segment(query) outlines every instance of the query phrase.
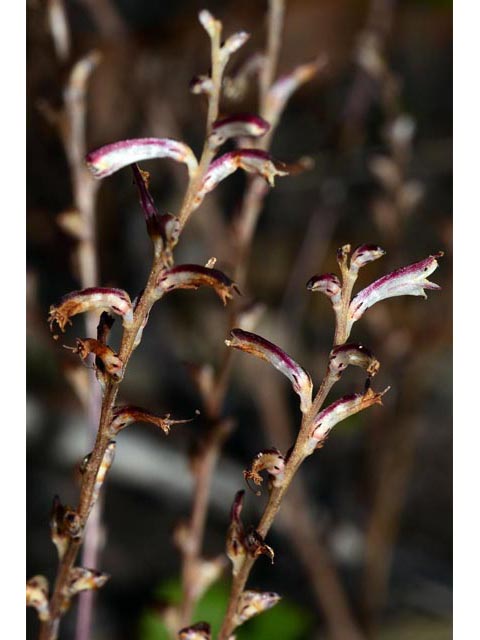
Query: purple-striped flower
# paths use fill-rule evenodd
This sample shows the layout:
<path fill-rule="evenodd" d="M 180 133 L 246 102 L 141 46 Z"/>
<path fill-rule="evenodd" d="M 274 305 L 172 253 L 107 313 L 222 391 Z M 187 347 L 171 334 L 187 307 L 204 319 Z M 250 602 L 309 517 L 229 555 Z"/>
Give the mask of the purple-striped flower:
<path fill-rule="evenodd" d="M 117 435 L 119 431 L 133 423 L 146 423 L 153 424 L 161 428 L 167 436 L 169 434 L 171 426 L 175 424 L 184 424 L 192 421 L 190 420 L 179 420 L 171 419 L 169 414 L 163 417 L 158 416 L 149 412 L 142 408 L 130 405 L 117 407 L 113 411 L 113 415 L 109 430 L 112 436 Z"/>
<path fill-rule="evenodd" d="M 270 126 L 268 122 L 259 116 L 251 114 L 238 114 L 223 118 L 213 123 L 212 127 L 212 131 L 209 137 L 209 142 L 213 148 L 220 146 L 228 139 L 238 137 L 261 137 L 269 130 Z"/>
<path fill-rule="evenodd" d="M 379 361 L 375 357 L 369 349 L 359 344 L 351 344 L 344 344 L 336 347 L 331 351 L 329 361 L 329 367 L 330 371 L 339 377 L 349 365 L 360 367 L 366 371 L 371 378 L 378 372 L 380 365 Z"/>
<path fill-rule="evenodd" d="M 267 181 L 270 186 L 274 186 L 274 180 L 275 176 L 283 176 L 288 174 L 284 164 L 273 160 L 267 152 L 256 149 L 238 149 L 224 154 L 212 162 L 203 179 L 195 199 L 195 207 L 200 205 L 207 193 L 213 190 L 219 183 L 238 169 L 242 169 L 247 172 L 257 174 L 261 176 Z"/>
<path fill-rule="evenodd" d="M 281 598 L 277 593 L 271 592 L 262 592 L 254 590 L 244 590 L 239 598 L 236 612 L 233 618 L 233 624 L 236 628 L 251 618 L 273 607 L 279 602 Z"/>
<path fill-rule="evenodd" d="M 303 413 L 307 412 L 311 405 L 312 385 L 312 381 L 310 375 L 287 354 L 276 345 L 256 334 L 252 333 L 236 328 L 231 331 L 231 338 L 224 341 L 226 345 L 251 354 L 268 362 L 278 370 L 288 377 L 292 383 L 293 388 L 300 398 L 300 406 Z"/>
<path fill-rule="evenodd" d="M 190 178 L 196 172 L 198 165 L 197 160 L 190 147 L 184 143 L 168 138 L 140 138 L 138 139 L 130 139 L 109 144 L 89 153 L 86 157 L 87 166 L 95 177 L 99 179 L 107 177 L 119 170 L 140 161 L 158 158 L 169 158 L 187 165 Z"/>
<path fill-rule="evenodd" d="M 344 396 L 330 405 L 316 416 L 313 423 L 313 427 L 308 446 L 308 453 L 312 454 L 315 448 L 323 446 L 325 440 L 334 426 L 339 422 L 375 404 L 382 404 L 381 399 L 383 395 L 387 392 L 389 388 L 379 393 L 374 392 L 370 387 L 364 394 L 355 394 Z"/>
<path fill-rule="evenodd" d="M 212 287 L 225 305 L 229 299 L 231 299 L 234 291 L 240 293 L 236 284 L 221 271 L 216 269 L 199 265 L 189 264 L 185 264 L 176 266 L 162 273 L 156 287 L 156 294 L 160 297 L 165 293 L 177 289 L 198 289 L 199 287 L 206 286 Z"/>
<path fill-rule="evenodd" d="M 61 300 L 58 306 L 51 306 L 49 312 L 49 323 L 52 331 L 55 322 L 63 333 L 68 322 L 71 325 L 70 318 L 78 314 L 93 311 L 97 311 L 101 312 L 105 311 L 113 313 L 122 317 L 123 325 L 126 328 L 130 327 L 133 322 L 133 313 L 132 304 L 129 295 L 123 290 L 115 288 L 104 288 L 94 287 L 72 292 L 64 296 Z"/>
<path fill-rule="evenodd" d="M 361 291 L 353 299 L 348 310 L 347 335 L 349 335 L 353 323 L 359 319 L 367 309 L 377 302 L 389 298 L 404 295 L 421 296 L 426 298 L 425 290 L 440 290 L 440 286 L 428 280 L 428 276 L 435 271 L 438 266 L 437 258 L 443 256 L 442 251 L 423 260 L 392 272 L 377 280 Z"/>

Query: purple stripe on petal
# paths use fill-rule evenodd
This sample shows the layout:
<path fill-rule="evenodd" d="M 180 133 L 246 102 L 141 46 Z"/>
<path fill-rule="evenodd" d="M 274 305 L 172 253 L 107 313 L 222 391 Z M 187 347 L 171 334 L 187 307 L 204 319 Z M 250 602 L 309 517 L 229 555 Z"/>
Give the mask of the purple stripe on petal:
<path fill-rule="evenodd" d="M 157 284 L 156 290 L 158 296 L 176 289 L 196 289 L 202 286 L 209 286 L 213 288 L 224 304 L 232 297 L 234 291 L 239 292 L 237 285 L 227 276 L 221 271 L 216 269 L 193 264 L 185 264 L 176 266 L 162 273 Z"/>
<path fill-rule="evenodd" d="M 237 328 L 231 331 L 231 338 L 225 341 L 226 345 L 246 352 L 265 360 L 289 378 L 296 393 L 300 396 L 301 406 L 301 410 L 303 413 L 307 412 L 311 404 L 312 386 L 312 381 L 309 374 L 288 355 L 276 345 L 256 334 L 241 330 Z"/>
<path fill-rule="evenodd" d="M 159 158 L 169 158 L 187 165 L 190 177 L 196 172 L 198 165 L 196 158 L 188 145 L 169 138 L 141 138 L 121 141 L 106 145 L 86 155 L 86 164 L 96 178 L 104 178 L 129 165 L 145 160 Z"/>
<path fill-rule="evenodd" d="M 210 144 L 214 147 L 220 146 L 228 139 L 238 137 L 258 137 L 262 136 L 269 130 L 270 126 L 268 122 L 259 116 L 251 114 L 239 114 L 230 116 L 216 121 L 212 127 L 212 132 L 209 139 Z"/>

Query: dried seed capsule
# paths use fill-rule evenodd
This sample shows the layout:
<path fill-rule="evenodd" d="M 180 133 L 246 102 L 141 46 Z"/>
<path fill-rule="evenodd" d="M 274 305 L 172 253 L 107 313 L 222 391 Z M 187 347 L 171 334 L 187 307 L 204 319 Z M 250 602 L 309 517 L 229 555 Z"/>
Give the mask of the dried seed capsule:
<path fill-rule="evenodd" d="M 330 352 L 329 368 L 332 373 L 337 374 L 339 378 L 342 373 L 349 365 L 361 367 L 367 372 L 370 377 L 374 376 L 378 372 L 380 365 L 379 361 L 375 357 L 370 350 L 359 344 L 344 344 L 336 347 Z"/>
<path fill-rule="evenodd" d="M 301 405 L 301 410 L 303 413 L 307 412 L 311 404 L 312 386 L 312 381 L 309 374 L 288 355 L 276 345 L 256 334 L 241 330 L 237 328 L 231 331 L 231 339 L 224 340 L 226 345 L 251 354 L 268 362 L 291 380 L 294 391 L 300 396 Z"/>

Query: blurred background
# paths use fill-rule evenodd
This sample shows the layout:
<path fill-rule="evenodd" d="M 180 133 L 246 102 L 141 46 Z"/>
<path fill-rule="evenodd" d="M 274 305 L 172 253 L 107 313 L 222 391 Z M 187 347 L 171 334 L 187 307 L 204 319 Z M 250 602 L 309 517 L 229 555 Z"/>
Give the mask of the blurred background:
<path fill-rule="evenodd" d="M 274 609 L 245 626 L 238 638 L 330 638 L 335 615 L 349 620 L 361 638 L 440 640 L 451 638 L 452 545 L 451 320 L 451 232 L 452 12 L 449 0 L 296 0 L 287 3 L 278 74 L 326 53 L 328 66 L 291 98 L 272 141 L 272 155 L 291 164 L 308 155 L 315 163 L 312 169 L 281 179 L 265 199 L 251 249 L 244 288 L 245 301 L 259 300 L 265 307 L 255 331 L 283 347 L 321 382 L 333 336 L 333 315 L 327 299 L 307 292 L 304 285 L 314 273 L 336 271 L 335 252 L 340 245 L 374 243 L 386 248 L 387 256 L 362 270 L 356 290 L 388 272 L 442 250 L 446 253 L 432 279 L 443 287 L 427 299 L 402 297 L 374 306 L 354 327 L 352 338 L 371 348 L 382 364 L 374 388 L 392 387 L 381 408 L 375 407 L 338 425 L 324 448 L 305 462 L 299 486 L 267 539 L 276 552 L 274 567 L 260 557 L 249 580 L 252 587 L 280 592 L 284 600 Z M 181 138 L 199 153 L 203 143 L 206 102 L 188 91 L 191 78 L 209 70 L 209 42 L 197 19 L 198 9 L 207 8 L 224 23 L 224 34 L 244 29 L 253 35 L 227 68 L 232 76 L 251 55 L 265 46 L 267 1 L 65 0 L 69 32 L 68 55 L 57 48 L 49 21 L 52 2 L 27 0 L 28 181 L 27 362 L 28 576 L 40 573 L 54 579 L 57 553 L 49 538 L 48 518 L 53 496 L 58 493 L 65 504 L 76 504 L 78 493 L 77 465 L 90 448 L 86 414 L 73 385 L 79 365 L 74 356 L 51 337 L 46 320 L 49 306 L 80 285 L 75 242 L 58 216 L 72 207 L 74 197 L 69 165 L 55 121 L 72 64 L 95 48 L 102 56 L 88 83 L 86 149 L 125 138 L 149 136 Z M 157 640 L 167 637 L 161 621 L 162 605 L 178 595 L 180 559 L 172 540 L 172 530 L 190 514 L 193 481 L 189 470 L 189 453 L 206 433 L 201 414 L 193 423 L 176 427 L 167 439 L 153 427 L 136 424 L 118 437 L 117 455 L 106 486 L 100 568 L 113 576 L 96 597 L 93 638 Z M 193 365 L 219 367 L 228 330 L 228 313 L 211 290 L 173 292 L 154 308 L 140 348 L 134 354 L 121 389 L 120 401 L 179 418 L 192 417 L 202 403 L 190 374 Z M 298 399 L 282 376 L 266 364 L 236 353 L 222 411 L 234 424 L 214 476 L 203 554 L 209 558 L 222 552 L 234 492 L 244 487 L 242 472 L 260 449 L 274 446 L 287 450 L 299 425 Z M 102 183 L 95 204 L 100 284 L 126 289 L 132 298 L 141 290 L 150 269 L 151 251 L 131 175 L 123 170 Z M 176 262 L 204 263 L 214 255 L 225 274 L 232 274 L 230 224 L 239 208 L 247 181 L 239 171 L 209 195 L 190 221 L 176 252 Z M 186 171 L 172 162 L 142 162 L 151 173 L 151 190 L 160 211 L 177 212 L 186 186 Z M 208 592 L 195 619 L 219 620 L 229 591 L 227 575 Z M 221 113 L 256 112 L 258 97 L 254 80 L 239 101 L 223 100 Z M 361 391 L 364 381 L 358 370 L 348 370 L 331 397 Z M 265 498 L 246 493 L 245 522 L 256 522 Z M 62 341 L 69 346 L 86 331 L 79 317 Z M 61 638 L 74 638 L 75 605 L 63 623 Z M 28 610 L 28 638 L 36 637 L 38 626 L 33 610 Z"/>

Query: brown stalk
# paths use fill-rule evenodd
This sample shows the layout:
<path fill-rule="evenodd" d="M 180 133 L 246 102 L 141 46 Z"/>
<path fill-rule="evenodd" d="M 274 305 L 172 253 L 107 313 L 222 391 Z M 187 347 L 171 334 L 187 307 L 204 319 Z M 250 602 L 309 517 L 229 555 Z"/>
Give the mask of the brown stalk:
<path fill-rule="evenodd" d="M 99 423 L 94 446 L 90 458 L 83 474 L 77 511 L 83 530 L 86 526 L 91 506 L 96 478 L 110 439 L 109 427 L 112 420 L 112 414 L 119 388 L 121 382 L 108 378 L 102 401 Z M 132 326 L 124 330 L 118 355 L 123 362 L 125 371 L 133 351 L 138 331 L 145 323 L 153 304 L 158 300 L 158 292 L 154 293 L 159 276 L 171 260 L 170 253 L 162 251 L 154 260 L 146 286 L 135 309 Z M 70 573 L 75 564 L 82 543 L 81 539 L 70 539 L 66 552 L 60 562 L 53 592 L 50 602 L 50 619 L 41 623 L 39 640 L 55 640 L 58 635 L 60 620 L 64 612 L 65 598 L 64 594 Z M 193 207 L 193 195 L 205 172 L 211 159 L 210 154 L 205 149 L 197 173 L 189 183 L 180 214 L 183 227 L 188 219 Z M 211 99 L 217 103 L 210 106 L 207 124 L 207 137 L 213 120 L 218 115 L 218 101 L 220 90 L 218 86 Z M 217 50 L 220 44 L 220 34 L 212 42 L 212 53 Z M 216 75 L 216 82 L 220 81 Z"/>
<path fill-rule="evenodd" d="M 229 381 L 233 353 L 230 349 L 224 349 L 224 355 L 210 397 L 205 399 L 205 410 L 207 421 L 211 424 L 210 433 L 196 464 L 196 479 L 191 516 L 189 522 L 189 543 L 182 552 L 182 601 L 179 614 L 180 627 L 190 624 L 196 602 L 195 591 L 195 572 L 200 560 L 212 479 L 218 457 L 223 441 L 224 424 L 221 419 L 221 412 Z M 262 207 L 266 191 L 264 180 L 260 178 L 251 178 L 244 199 L 240 215 L 241 229 L 235 256 L 234 279 L 242 288 L 244 282 L 244 278 L 249 250 L 257 220 Z M 260 83 L 260 115 L 264 116 L 266 96 L 269 89 L 274 80 L 280 47 L 285 0 L 269 0 L 267 51 Z M 219 41 L 215 45 L 212 40 L 212 79 L 214 79 L 218 60 Z M 220 83 L 213 82 L 218 89 L 216 96 L 216 110 L 209 107 L 209 124 L 213 123 L 218 114 L 218 105 L 220 90 Z M 206 142 L 202 155 L 200 166 L 212 159 Z M 266 141 L 259 140 L 258 148 L 267 150 L 270 138 Z M 233 312 L 230 319 L 230 328 L 235 327 L 237 314 Z M 192 195 L 185 197 L 184 206 L 188 205 L 189 197 L 193 197 L 195 191 L 192 186 Z"/>
<path fill-rule="evenodd" d="M 306 457 L 305 448 L 313 426 L 314 418 L 322 406 L 327 396 L 337 379 L 328 369 L 326 374 L 308 412 L 303 416 L 296 441 L 285 468 L 284 479 L 280 487 L 273 487 L 261 518 L 256 530 L 264 539 L 272 525 L 292 481 Z M 235 628 L 234 619 L 238 603 L 256 559 L 247 556 L 237 575 L 233 576 L 228 607 L 222 625 L 219 635 L 219 640 L 228 640 Z M 347 304 L 343 311 L 344 315 L 337 315 L 336 320 L 337 327 L 336 334 L 338 333 L 338 326 L 346 323 L 346 313 L 348 309 Z M 337 635 L 337 640 L 346 636 Z M 331 629 L 332 634 L 335 629 Z M 352 637 L 362 637 L 357 635 Z"/>

